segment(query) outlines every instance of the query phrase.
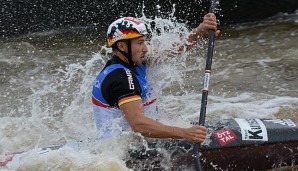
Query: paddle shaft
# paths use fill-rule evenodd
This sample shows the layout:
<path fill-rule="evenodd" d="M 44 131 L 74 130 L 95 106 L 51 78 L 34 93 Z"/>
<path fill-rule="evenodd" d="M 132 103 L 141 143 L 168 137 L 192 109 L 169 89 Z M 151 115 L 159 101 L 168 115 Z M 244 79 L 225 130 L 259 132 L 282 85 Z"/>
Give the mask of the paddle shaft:
<path fill-rule="evenodd" d="M 209 29 L 209 37 L 207 55 L 205 71 L 202 94 L 201 106 L 199 122 L 199 125 L 205 125 L 205 120 L 207 104 L 208 90 L 209 86 L 209 82 L 210 78 L 212 61 L 214 45 L 214 36 L 215 38 L 214 30 Z M 194 144 L 193 153 L 193 158 L 195 169 L 196 171 L 200 171 L 202 170 L 199 157 L 200 145 L 201 144 L 196 143 Z M 215 7 L 216 7 L 218 3 L 217 1 L 219 0 L 212 0 L 211 6 L 209 12 L 210 13 L 214 13 Z"/>

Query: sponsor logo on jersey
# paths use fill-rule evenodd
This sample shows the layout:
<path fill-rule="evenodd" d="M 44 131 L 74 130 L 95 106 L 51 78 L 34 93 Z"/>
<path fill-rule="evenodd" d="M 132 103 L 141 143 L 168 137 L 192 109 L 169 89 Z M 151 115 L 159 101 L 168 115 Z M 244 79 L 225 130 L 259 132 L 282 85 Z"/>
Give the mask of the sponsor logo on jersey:
<path fill-rule="evenodd" d="M 241 131 L 242 136 L 242 140 L 246 140 L 263 141 L 268 141 L 267 129 L 266 128 L 263 122 L 259 119 L 245 119 L 235 118 L 235 121 L 239 124 Z"/>
<path fill-rule="evenodd" d="M 278 124 L 291 127 L 296 127 L 296 124 L 290 119 L 267 119 L 263 121 L 270 122 L 276 124 Z"/>
<path fill-rule="evenodd" d="M 129 89 L 134 90 L 135 89 L 132 75 L 130 71 L 131 70 L 125 69 L 128 80 L 129 85 Z"/>
<path fill-rule="evenodd" d="M 100 89 L 100 81 L 98 80 L 96 80 L 94 85 L 95 87 Z"/>
<path fill-rule="evenodd" d="M 222 130 L 221 130 L 213 133 L 213 134 L 216 138 L 220 144 L 222 146 L 223 146 L 236 140 L 237 138 L 237 137 L 234 133 L 234 132 L 227 128 Z"/>

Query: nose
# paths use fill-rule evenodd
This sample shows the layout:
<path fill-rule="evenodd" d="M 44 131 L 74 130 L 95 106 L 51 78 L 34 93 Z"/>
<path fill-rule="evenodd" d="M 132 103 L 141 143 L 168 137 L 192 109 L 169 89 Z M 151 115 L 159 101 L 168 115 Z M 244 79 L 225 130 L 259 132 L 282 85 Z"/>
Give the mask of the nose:
<path fill-rule="evenodd" d="M 143 52 L 148 52 L 148 47 L 147 47 L 146 43 L 144 43 Z"/>

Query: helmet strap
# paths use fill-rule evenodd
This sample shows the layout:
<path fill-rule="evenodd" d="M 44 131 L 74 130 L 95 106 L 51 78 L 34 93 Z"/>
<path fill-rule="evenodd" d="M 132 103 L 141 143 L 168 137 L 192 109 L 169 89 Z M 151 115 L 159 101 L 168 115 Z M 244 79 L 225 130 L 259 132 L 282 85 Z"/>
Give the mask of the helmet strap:
<path fill-rule="evenodd" d="M 116 46 L 116 49 L 128 59 L 129 65 L 129 66 L 133 67 L 134 66 L 134 62 L 132 60 L 132 53 L 131 44 L 131 40 L 129 39 L 127 40 L 128 52 L 123 51 L 118 48 L 118 46 Z"/>

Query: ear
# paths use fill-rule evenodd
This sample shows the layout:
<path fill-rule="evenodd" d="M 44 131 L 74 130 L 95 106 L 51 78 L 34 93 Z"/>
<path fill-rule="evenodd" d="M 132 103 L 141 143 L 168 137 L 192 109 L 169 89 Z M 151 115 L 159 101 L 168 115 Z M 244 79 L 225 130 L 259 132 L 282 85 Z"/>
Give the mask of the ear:
<path fill-rule="evenodd" d="M 117 42 L 118 49 L 122 51 L 127 51 L 127 44 L 124 42 L 122 41 L 118 41 L 120 42 Z"/>

